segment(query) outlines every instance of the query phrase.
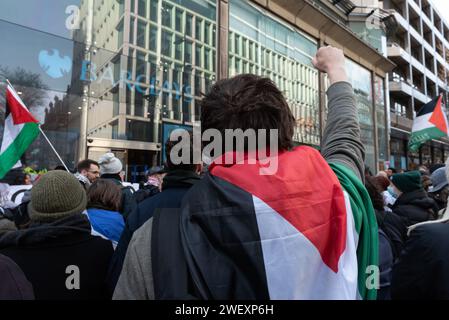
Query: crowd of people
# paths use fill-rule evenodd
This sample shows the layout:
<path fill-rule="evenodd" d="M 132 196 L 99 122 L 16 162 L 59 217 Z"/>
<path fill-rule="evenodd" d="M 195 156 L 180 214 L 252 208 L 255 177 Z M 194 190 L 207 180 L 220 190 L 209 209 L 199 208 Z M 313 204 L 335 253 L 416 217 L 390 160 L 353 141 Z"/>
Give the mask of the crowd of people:
<path fill-rule="evenodd" d="M 449 195 L 448 168 L 444 165 L 421 167 L 419 171 L 397 173 L 391 168 L 374 176 L 364 169 L 364 147 L 361 141 L 355 99 L 345 71 L 343 53 L 330 46 L 319 50 L 313 61 L 315 67 L 329 75 L 328 115 L 320 152 L 308 147 L 293 147 L 294 118 L 281 91 L 268 79 L 252 75 L 243 75 L 217 82 L 202 101 L 202 130 L 213 129 L 223 132 L 228 129 L 278 129 L 279 167 L 275 175 L 260 176 L 260 158 L 253 164 L 211 164 L 207 170 L 192 161 L 193 153 L 192 133 L 189 141 L 167 141 L 165 147 L 167 160 L 164 166 L 152 168 L 137 192 L 122 185 L 123 163 L 111 152 L 96 161 L 89 159 L 79 162 L 76 174 L 55 169 L 43 175 L 24 196 L 20 205 L 7 201 L 7 187 L 0 184 L 0 299 L 361 299 L 449 299 L 449 257 L 449 231 L 447 201 Z M 185 143 L 191 161 L 184 163 L 173 162 L 171 150 L 179 143 Z M 379 267 L 379 286 L 364 288 L 367 266 Z"/>

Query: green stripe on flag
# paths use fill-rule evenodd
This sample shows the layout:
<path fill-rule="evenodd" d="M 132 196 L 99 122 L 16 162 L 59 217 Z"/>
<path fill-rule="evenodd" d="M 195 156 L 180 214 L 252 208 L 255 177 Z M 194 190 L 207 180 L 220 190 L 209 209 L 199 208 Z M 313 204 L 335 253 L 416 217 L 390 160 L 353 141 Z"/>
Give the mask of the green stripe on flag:
<path fill-rule="evenodd" d="M 377 290 L 374 288 L 368 288 L 367 283 L 367 278 L 373 275 L 370 266 L 378 267 L 378 227 L 375 212 L 367 190 L 361 180 L 357 177 L 353 171 L 340 164 L 330 163 L 329 165 L 337 176 L 343 188 L 349 195 L 351 207 L 353 213 L 356 231 L 359 235 L 357 251 L 358 267 L 358 288 L 361 298 L 365 300 L 375 300 L 377 296 Z"/>
<path fill-rule="evenodd" d="M 434 139 L 438 139 L 447 136 L 447 134 L 436 127 L 431 127 L 426 129 L 418 131 L 412 133 L 409 142 L 409 150 L 413 152 L 415 152 L 419 150 L 420 146 L 426 142 L 431 140 Z"/>
<path fill-rule="evenodd" d="M 39 129 L 38 124 L 34 123 L 26 123 L 23 127 L 19 134 L 2 154 L 0 154 L 0 179 L 2 179 L 20 159 L 25 152 L 37 137 L 39 134 Z"/>

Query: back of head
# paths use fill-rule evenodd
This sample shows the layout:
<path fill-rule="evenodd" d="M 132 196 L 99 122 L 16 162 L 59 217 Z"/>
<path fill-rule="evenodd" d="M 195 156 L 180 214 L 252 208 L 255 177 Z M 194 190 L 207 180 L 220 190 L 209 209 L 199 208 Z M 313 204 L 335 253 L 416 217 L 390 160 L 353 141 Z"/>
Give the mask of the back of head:
<path fill-rule="evenodd" d="M 448 181 L 446 175 L 446 167 L 442 167 L 433 172 L 433 173 L 430 177 L 432 184 L 433 188 L 432 186 L 431 192 L 433 193 L 441 191 L 444 187 L 448 186 Z"/>
<path fill-rule="evenodd" d="M 87 200 L 86 193 L 76 178 L 71 174 L 65 171 L 51 171 L 41 177 L 34 187 L 31 190 L 31 200 L 28 207 L 31 220 L 42 222 L 52 222 L 71 215 L 83 212 L 86 208 Z"/>
<path fill-rule="evenodd" d="M 169 138 L 165 143 L 166 163 L 168 170 L 180 170 L 191 171 L 195 172 L 198 166 L 194 162 L 194 152 L 200 152 L 200 150 L 195 150 L 194 146 L 193 135 L 191 131 L 184 131 L 185 136 L 181 137 L 175 141 L 171 141 Z M 157 173 L 161 173 L 164 171 L 162 169 Z M 154 170 L 152 174 L 157 174 Z"/>
<path fill-rule="evenodd" d="M 292 137 L 294 132 L 295 120 L 289 107 L 282 93 L 270 79 L 250 74 L 243 74 L 232 78 L 219 81 L 212 87 L 210 91 L 203 99 L 201 103 L 202 132 L 211 129 L 215 129 L 219 131 L 224 143 L 225 129 L 240 129 L 244 131 L 252 128 L 255 132 L 257 141 L 259 137 L 257 129 L 266 129 L 266 147 L 270 146 L 269 133 L 269 129 L 277 129 L 278 133 L 277 142 L 279 150 L 287 150 L 293 147 Z M 223 151 L 233 151 L 236 149 L 229 150 L 230 146 Z M 247 143 L 244 150 L 248 150 Z"/>
<path fill-rule="evenodd" d="M 376 210 L 383 211 L 384 206 L 384 202 L 383 197 L 381 193 L 381 191 L 374 177 L 367 177 L 365 180 L 365 186 L 367 190 L 373 204 L 373 206 Z"/>
<path fill-rule="evenodd" d="M 380 189 L 382 191 L 386 191 L 390 185 L 390 180 L 386 177 L 383 175 L 379 175 L 375 177 L 373 177 L 373 179 Z"/>
<path fill-rule="evenodd" d="M 102 175 L 107 174 L 117 174 L 117 175 L 122 171 L 123 167 L 122 162 L 112 153 L 107 153 L 100 157 L 98 163 L 100 166 L 100 170 Z"/>
<path fill-rule="evenodd" d="M 119 211 L 120 209 L 122 197 L 122 193 L 121 189 L 118 185 L 111 181 L 106 179 L 98 179 L 90 186 L 87 193 L 88 201 L 88 208 L 98 208 L 107 210 L 112 211 Z"/>
<path fill-rule="evenodd" d="M 406 193 L 407 193 L 423 189 L 421 175 L 419 171 L 410 171 L 410 172 L 395 174 L 391 177 L 391 181 L 401 192 Z"/>

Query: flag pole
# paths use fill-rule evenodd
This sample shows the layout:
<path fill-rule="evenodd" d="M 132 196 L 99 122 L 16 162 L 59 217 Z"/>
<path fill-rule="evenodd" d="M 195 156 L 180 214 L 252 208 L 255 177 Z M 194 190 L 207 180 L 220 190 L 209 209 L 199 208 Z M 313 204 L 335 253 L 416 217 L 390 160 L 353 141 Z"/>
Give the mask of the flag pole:
<path fill-rule="evenodd" d="M 56 155 L 59 160 L 62 164 L 67 172 L 71 172 L 70 171 L 62 159 L 59 154 L 56 150 L 53 145 L 50 141 L 47 136 L 42 129 L 40 123 L 38 126 L 40 132 L 48 143 L 53 151 Z M 6 81 L 11 88 L 15 91 L 14 87 L 13 86 L 7 78 L 6 77 Z"/>
<path fill-rule="evenodd" d="M 48 138 L 42 129 L 40 125 L 38 126 L 41 133 L 44 137 L 52 149 L 54 153 L 55 153 L 59 160 L 62 164 L 68 173 L 69 172 L 70 172 L 66 165 L 56 150 L 53 145 Z"/>

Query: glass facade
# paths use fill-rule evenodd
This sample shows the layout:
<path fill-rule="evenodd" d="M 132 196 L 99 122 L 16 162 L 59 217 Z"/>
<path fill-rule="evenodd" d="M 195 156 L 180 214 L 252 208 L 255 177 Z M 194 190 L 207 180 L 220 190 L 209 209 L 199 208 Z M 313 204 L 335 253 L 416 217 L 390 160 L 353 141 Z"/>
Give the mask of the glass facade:
<path fill-rule="evenodd" d="M 385 163 L 388 159 L 388 155 L 387 144 L 388 146 L 387 132 L 386 123 L 387 125 L 386 112 L 386 104 L 385 89 L 384 80 L 380 77 L 376 76 L 374 80 L 374 88 L 376 117 L 377 135 L 377 139 L 378 143 L 377 147 L 378 151 L 378 155 L 379 169 L 382 170 L 386 169 Z"/>
<path fill-rule="evenodd" d="M 39 120 L 64 160 L 73 169 L 78 157 L 83 107 L 87 110 L 87 138 L 159 143 L 162 122 L 189 123 L 200 118 L 200 108 L 196 105 L 201 97 L 215 81 L 216 41 L 216 3 L 210 0 L 110 0 L 89 0 L 33 1 L 25 7 L 15 0 L 0 1 L 0 35 L 8 44 L 0 53 L 0 77 L 9 79 L 18 91 L 22 92 L 25 103 Z M 27 165 L 51 168 L 60 164 L 40 137 L 23 158 Z"/>
<path fill-rule="evenodd" d="M 250 73 L 268 77 L 273 80 L 284 93 L 291 108 L 297 124 L 294 135 L 294 140 L 300 143 L 315 145 L 320 145 L 319 91 L 318 86 L 319 79 L 317 70 L 312 66 L 311 61 L 317 50 L 317 42 L 281 22 L 247 2 L 236 0 L 232 0 L 230 4 L 229 60 L 229 76 L 246 73 Z"/>
<path fill-rule="evenodd" d="M 96 159 L 105 147 L 111 149 L 133 165 L 132 161 L 141 161 L 143 153 L 130 154 L 126 151 L 137 145 L 138 151 L 154 157 L 147 164 L 154 165 L 156 154 L 162 139 L 163 124 L 188 125 L 200 119 L 201 110 L 199 101 L 216 80 L 217 48 L 217 5 L 215 0 L 36 0 L 24 4 L 15 0 L 1 0 L 0 5 L 0 35 L 4 44 L 0 53 L 0 140 L 3 133 L 4 77 L 10 80 L 45 131 L 68 166 L 74 168 L 84 144 L 89 144 L 86 155 Z M 318 47 L 318 41 L 248 1 L 231 0 L 229 14 L 229 51 L 223 56 L 229 61 L 229 76 L 244 73 L 253 73 L 271 78 L 285 94 L 297 122 L 294 141 L 319 147 L 321 129 L 320 114 L 319 75 L 310 62 Z M 378 158 L 383 162 L 386 152 L 385 107 L 383 79 L 376 77 L 374 98 L 371 88 L 371 73 L 355 64 L 351 64 L 354 86 L 360 111 L 363 140 L 366 147 L 368 164 L 374 168 L 375 156 L 373 122 L 373 100 L 375 105 L 379 141 Z M 36 169 L 53 168 L 60 163 L 43 138 L 39 137 L 23 157 L 23 163 Z"/>
<path fill-rule="evenodd" d="M 372 171 L 376 171 L 377 165 L 376 163 L 375 150 L 374 121 L 373 116 L 373 101 L 372 79 L 371 72 L 352 61 L 348 59 L 346 65 L 349 78 L 354 90 L 358 112 L 359 120 L 361 131 L 361 138 L 365 148 L 365 165 L 369 167 Z"/>

